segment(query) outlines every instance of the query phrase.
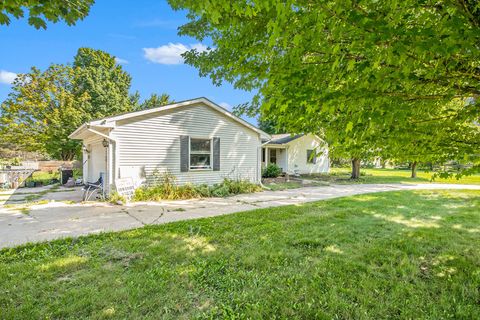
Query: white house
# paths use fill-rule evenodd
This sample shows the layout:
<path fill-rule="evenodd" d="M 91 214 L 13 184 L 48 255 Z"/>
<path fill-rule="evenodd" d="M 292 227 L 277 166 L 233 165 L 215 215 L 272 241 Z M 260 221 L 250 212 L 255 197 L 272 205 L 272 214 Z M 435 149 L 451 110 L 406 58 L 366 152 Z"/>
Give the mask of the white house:
<path fill-rule="evenodd" d="M 69 138 L 83 140 L 83 175 L 85 181 L 94 182 L 103 176 L 104 185 L 107 190 L 114 185 L 117 178 L 132 177 L 137 184 L 156 171 L 161 172 L 168 171 L 176 176 L 178 183 L 211 184 L 220 182 L 227 177 L 234 179 L 245 179 L 258 183 L 261 178 L 260 158 L 262 139 L 270 139 L 269 135 L 205 98 L 199 98 L 160 107 L 109 117 L 84 124 L 73 132 Z"/>
<path fill-rule="evenodd" d="M 272 157 L 274 150 L 282 150 L 293 151 L 284 161 L 280 151 L 275 161 L 279 164 L 285 163 L 284 171 L 300 168 L 302 173 L 309 167 L 313 173 L 317 167 L 324 171 L 329 162 L 324 160 L 314 164 L 307 163 L 306 151 L 315 149 L 317 138 L 308 136 L 293 139 L 289 142 L 281 143 L 266 133 L 205 98 L 199 98 L 155 108 L 123 114 L 85 123 L 73 132 L 69 137 L 83 141 L 83 176 L 85 182 L 95 182 L 102 176 L 104 186 L 107 192 L 114 186 L 117 178 L 131 178 L 137 186 L 156 171 L 160 173 L 168 171 L 176 177 L 179 184 L 191 183 L 196 184 L 212 184 L 221 182 L 224 178 L 245 179 L 256 183 L 261 182 L 262 150 L 266 150 L 270 157 L 268 162 L 274 162 Z M 295 166 L 296 161 L 301 161 Z"/>
<path fill-rule="evenodd" d="M 328 173 L 330 167 L 327 144 L 317 136 L 312 134 L 299 134 L 297 135 L 283 134 L 273 135 L 271 139 L 263 143 L 262 152 L 262 166 L 266 166 L 270 163 L 276 163 L 285 173 L 296 174 Z"/>

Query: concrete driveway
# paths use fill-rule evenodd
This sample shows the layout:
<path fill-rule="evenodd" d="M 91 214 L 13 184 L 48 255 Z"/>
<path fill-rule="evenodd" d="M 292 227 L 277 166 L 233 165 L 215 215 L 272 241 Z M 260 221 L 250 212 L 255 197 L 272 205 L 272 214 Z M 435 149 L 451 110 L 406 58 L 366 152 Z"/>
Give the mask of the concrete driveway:
<path fill-rule="evenodd" d="M 402 190 L 429 189 L 465 189 L 480 190 L 480 185 L 430 184 L 361 184 L 356 185 L 337 185 L 317 187 L 309 187 L 279 191 L 269 191 L 226 198 L 215 198 L 178 201 L 169 201 L 154 203 L 137 203 L 124 206 L 115 206 L 102 203 L 82 204 L 69 204 L 58 202 L 32 206 L 22 212 L 14 207 L 0 206 L 0 247 L 10 247 L 31 242 L 36 242 L 66 237 L 72 237 L 109 231 L 117 231 L 131 229 L 153 224 L 161 224 L 176 221 L 216 216 L 255 209 L 303 203 L 365 193 Z"/>

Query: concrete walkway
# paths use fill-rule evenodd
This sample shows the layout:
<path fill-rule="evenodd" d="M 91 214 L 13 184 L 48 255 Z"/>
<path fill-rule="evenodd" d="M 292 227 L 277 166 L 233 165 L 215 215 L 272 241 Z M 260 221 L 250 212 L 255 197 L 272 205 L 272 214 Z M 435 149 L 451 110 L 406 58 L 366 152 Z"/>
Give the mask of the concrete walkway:
<path fill-rule="evenodd" d="M 401 190 L 436 189 L 463 189 L 480 190 L 480 185 L 430 184 L 358 184 L 356 185 L 337 185 L 317 187 L 309 187 L 279 191 L 269 191 L 226 198 L 216 198 L 175 201 L 169 201 L 154 203 L 137 203 L 124 206 L 115 206 L 102 203 L 82 204 L 68 204 L 57 202 L 40 205 L 32 206 L 22 212 L 17 208 L 0 206 L 0 247 L 10 247 L 31 242 L 36 242 L 60 238 L 84 235 L 109 231 L 118 231 L 136 228 L 151 224 L 161 224 L 176 221 L 216 216 L 254 209 L 296 204 L 366 193 Z"/>

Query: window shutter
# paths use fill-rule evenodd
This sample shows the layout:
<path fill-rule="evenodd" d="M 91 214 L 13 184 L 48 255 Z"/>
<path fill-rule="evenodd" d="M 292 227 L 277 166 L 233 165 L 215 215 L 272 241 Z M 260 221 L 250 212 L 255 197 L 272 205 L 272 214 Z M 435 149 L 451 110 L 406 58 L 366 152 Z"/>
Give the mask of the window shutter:
<path fill-rule="evenodd" d="M 317 160 L 317 154 L 315 150 L 314 151 L 313 164 L 316 164 Z"/>
<path fill-rule="evenodd" d="M 189 170 L 189 136 L 180 136 L 180 171 L 183 172 L 188 172 Z"/>
<path fill-rule="evenodd" d="M 220 138 L 218 137 L 214 137 L 213 140 L 213 154 L 212 158 L 213 162 L 213 171 L 220 171 Z"/>

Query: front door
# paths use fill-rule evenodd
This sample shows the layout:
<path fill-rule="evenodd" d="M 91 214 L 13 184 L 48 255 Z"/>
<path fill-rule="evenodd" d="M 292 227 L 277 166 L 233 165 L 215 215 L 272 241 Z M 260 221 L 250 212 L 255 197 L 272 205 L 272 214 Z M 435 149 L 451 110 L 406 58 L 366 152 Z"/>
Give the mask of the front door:
<path fill-rule="evenodd" d="M 87 177 L 87 182 L 97 182 L 101 175 L 105 178 L 106 171 L 107 157 L 107 148 L 103 147 L 102 142 L 97 142 L 99 143 L 92 144 L 90 150 L 88 168 L 88 173 L 89 177 Z"/>
<path fill-rule="evenodd" d="M 277 164 L 277 149 L 269 149 L 269 163 Z"/>

